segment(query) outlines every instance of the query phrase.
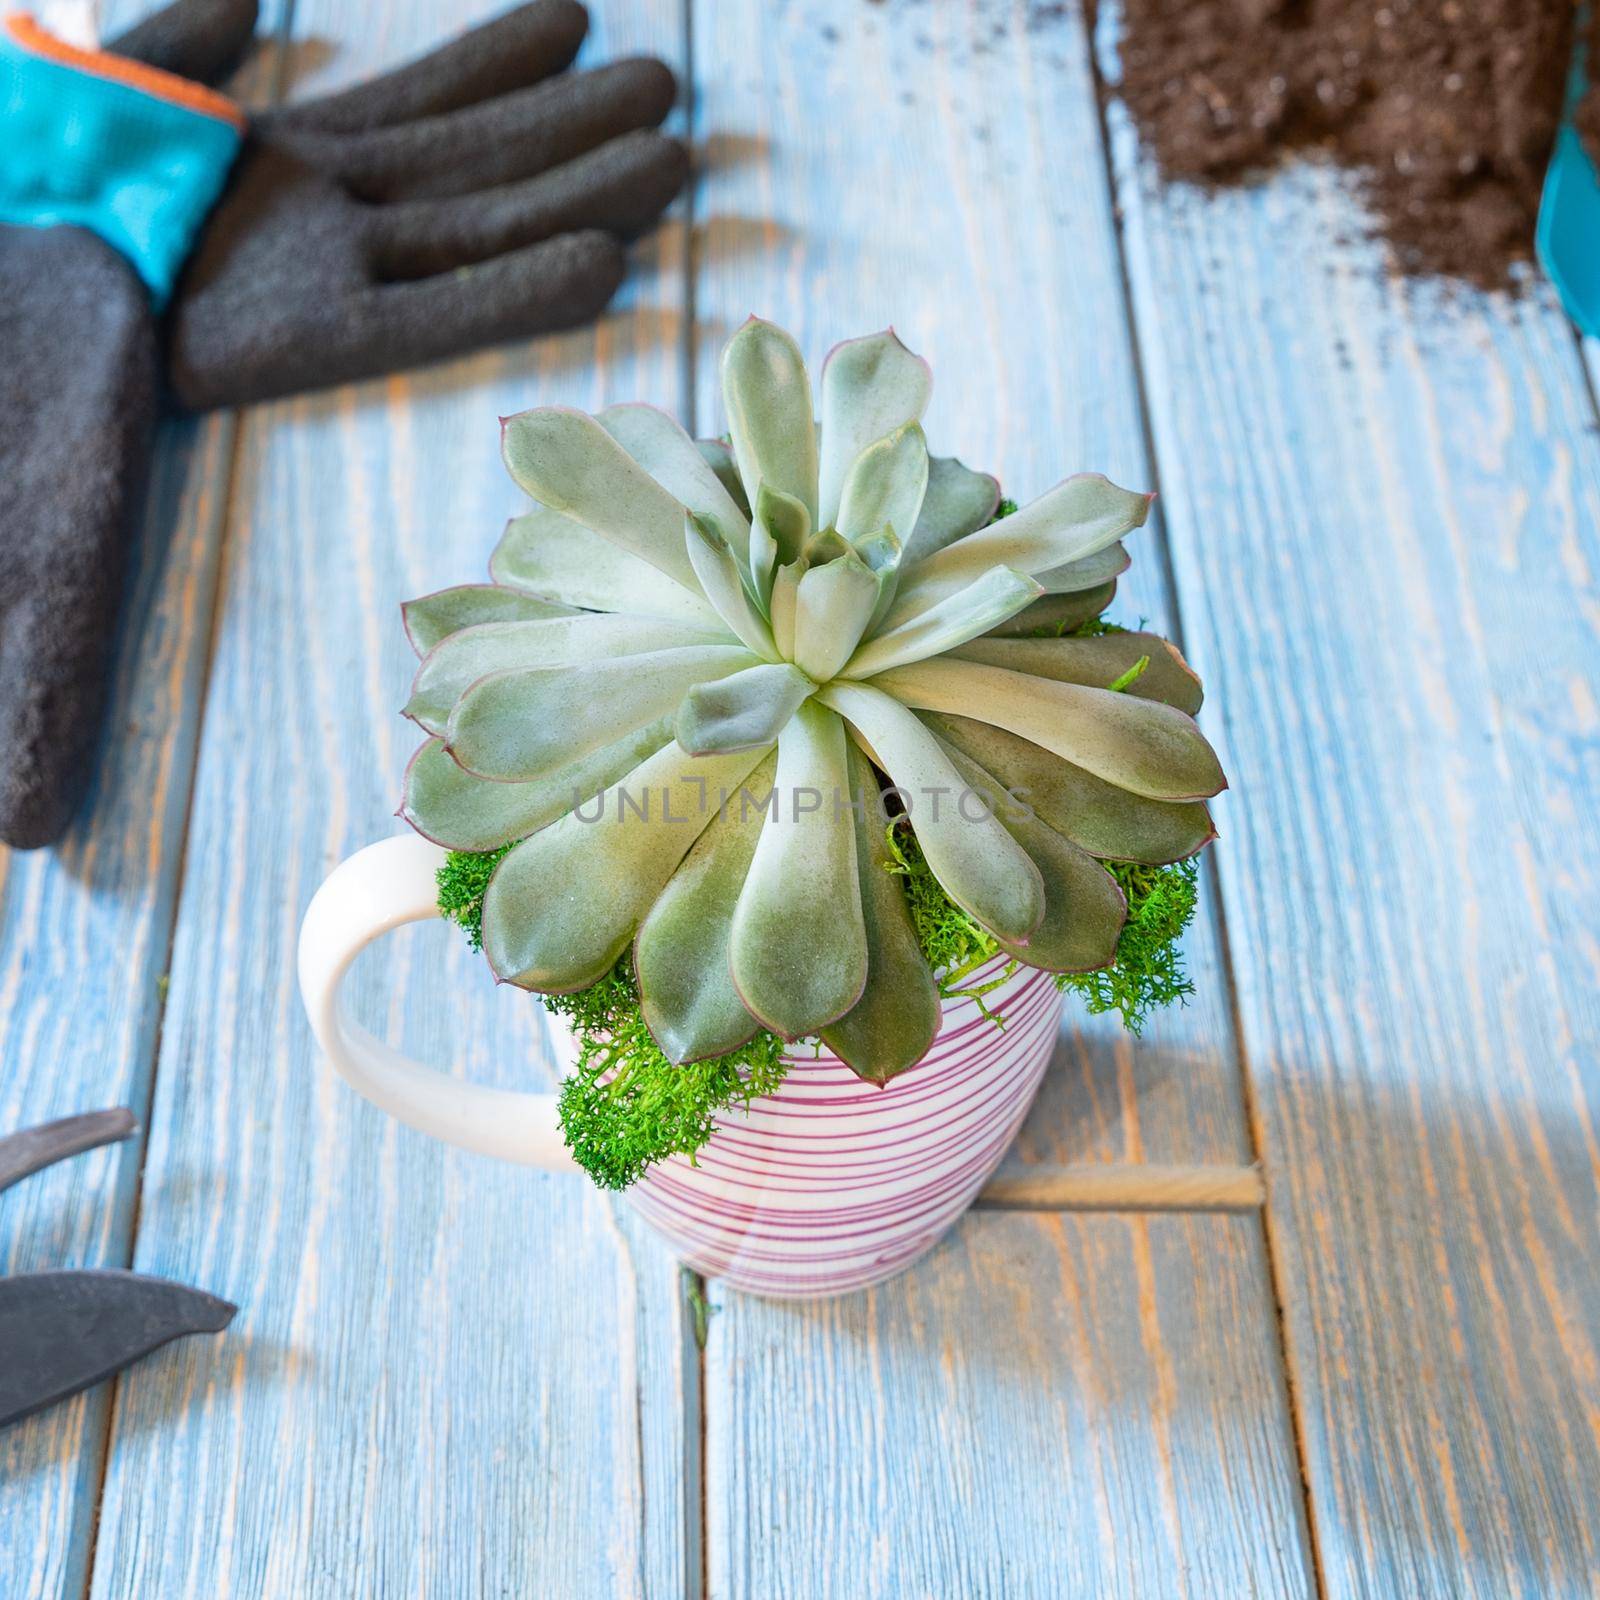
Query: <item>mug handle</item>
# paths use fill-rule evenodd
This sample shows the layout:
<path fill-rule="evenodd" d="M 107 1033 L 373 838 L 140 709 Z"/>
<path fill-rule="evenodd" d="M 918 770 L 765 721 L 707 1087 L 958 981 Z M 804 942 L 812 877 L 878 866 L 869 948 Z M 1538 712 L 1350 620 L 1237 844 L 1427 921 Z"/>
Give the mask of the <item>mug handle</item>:
<path fill-rule="evenodd" d="M 398 926 L 438 916 L 436 874 L 448 852 L 415 833 L 386 838 L 355 853 L 335 868 L 314 895 L 301 925 L 297 962 L 301 994 L 315 1037 L 331 1064 L 354 1089 L 401 1122 L 455 1146 L 511 1162 L 564 1172 L 577 1167 L 560 1134 L 556 1096 L 470 1084 L 408 1057 L 373 1036 L 348 1018 L 341 994 L 343 979 L 358 952 Z M 557 1058 L 575 1059 L 577 1049 L 563 1022 L 545 1013 Z"/>

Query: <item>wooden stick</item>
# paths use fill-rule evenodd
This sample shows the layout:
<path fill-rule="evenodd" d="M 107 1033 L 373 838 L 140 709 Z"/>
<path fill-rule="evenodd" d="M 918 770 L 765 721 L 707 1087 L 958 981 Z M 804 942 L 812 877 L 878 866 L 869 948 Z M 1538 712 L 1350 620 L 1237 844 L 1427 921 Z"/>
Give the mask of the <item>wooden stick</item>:
<path fill-rule="evenodd" d="M 1012 1170 L 995 1177 L 981 1192 L 976 1203 L 983 1207 L 1012 1210 L 1123 1211 L 1205 1211 L 1240 1212 L 1258 1209 L 1265 1203 L 1265 1185 L 1258 1166 L 1195 1166 L 1087 1163 L 1067 1165 L 1040 1165 Z"/>

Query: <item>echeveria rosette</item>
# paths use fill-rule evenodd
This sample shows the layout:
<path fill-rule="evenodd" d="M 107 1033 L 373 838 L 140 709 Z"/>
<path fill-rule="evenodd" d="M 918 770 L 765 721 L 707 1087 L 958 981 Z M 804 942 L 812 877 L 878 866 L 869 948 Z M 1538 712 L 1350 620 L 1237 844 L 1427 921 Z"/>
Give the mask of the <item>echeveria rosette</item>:
<path fill-rule="evenodd" d="M 1145 633 L 1070 634 L 1103 610 L 1128 559 L 1119 541 L 1144 522 L 1150 498 L 1084 473 L 1000 519 L 996 480 L 928 452 L 921 425 L 931 374 L 889 331 L 839 345 L 823 366 L 819 419 L 800 349 L 779 328 L 752 318 L 722 358 L 729 441 L 692 441 L 666 414 L 645 406 L 527 411 L 504 422 L 505 463 L 540 506 L 511 522 L 491 561 L 492 584 L 454 588 L 409 604 L 405 623 L 422 660 L 407 712 L 431 735 L 408 769 L 403 815 L 423 834 L 454 850 L 508 850 L 483 898 L 483 946 L 499 978 L 549 994 L 591 985 L 632 945 L 643 1016 L 668 1059 L 684 1062 L 728 1053 L 765 1028 L 787 1039 L 817 1035 L 864 1076 L 882 1082 L 922 1056 L 939 1024 L 938 996 L 890 864 L 877 799 L 885 783 L 908 795 L 919 848 L 946 894 L 1020 961 L 1057 972 L 1088 972 L 1112 962 L 1127 906 L 1103 860 L 1161 865 L 1192 855 L 1213 836 L 1205 801 L 1225 785 L 1216 757 L 1194 722 L 1200 685 L 1174 649 Z"/>

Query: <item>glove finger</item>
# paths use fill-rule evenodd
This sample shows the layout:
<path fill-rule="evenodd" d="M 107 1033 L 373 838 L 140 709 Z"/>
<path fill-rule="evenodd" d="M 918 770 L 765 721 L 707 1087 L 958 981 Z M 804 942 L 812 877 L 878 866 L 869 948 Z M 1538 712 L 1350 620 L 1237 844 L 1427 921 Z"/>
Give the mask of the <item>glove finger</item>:
<path fill-rule="evenodd" d="M 256 28 L 258 0 L 176 0 L 106 43 L 105 50 L 202 83 L 217 84 L 227 77 L 238 63 Z"/>
<path fill-rule="evenodd" d="M 360 320 L 368 332 L 362 375 L 398 369 L 461 354 L 493 344 L 582 325 L 597 317 L 622 281 L 625 262 L 621 245 L 606 233 L 587 231 L 566 234 L 436 277 L 376 286 L 364 292 L 367 304 Z"/>
<path fill-rule="evenodd" d="M 343 136 L 295 135 L 291 148 L 304 159 L 338 179 L 358 199 L 377 202 L 454 196 L 523 179 L 554 167 L 623 134 L 659 124 L 672 106 L 676 85 L 670 70 L 658 60 L 639 58 L 556 79 L 462 110 L 368 133 Z"/>
<path fill-rule="evenodd" d="M 624 266 L 622 246 L 608 234 L 588 231 L 568 234 L 440 276 L 328 295 L 299 307 L 253 337 L 238 328 L 235 346 L 216 340 L 204 365 L 182 359 L 186 330 L 181 319 L 174 334 L 179 353 L 171 368 L 179 401 L 192 409 L 253 403 L 382 375 L 498 342 L 582 324 L 598 314 L 620 283 Z"/>
<path fill-rule="evenodd" d="M 589 25 L 586 11 L 576 0 L 532 0 L 450 42 L 429 55 L 370 82 L 276 112 L 272 119 L 274 126 L 337 133 L 359 133 L 441 114 L 525 87 L 567 67 L 575 57 Z"/>
<path fill-rule="evenodd" d="M 630 133 L 534 178 L 461 197 L 403 202 L 372 209 L 369 242 L 375 276 L 389 280 L 416 278 L 442 272 L 568 232 L 596 228 L 627 239 L 649 229 L 681 189 L 688 173 L 688 154 L 681 142 L 649 130 Z"/>

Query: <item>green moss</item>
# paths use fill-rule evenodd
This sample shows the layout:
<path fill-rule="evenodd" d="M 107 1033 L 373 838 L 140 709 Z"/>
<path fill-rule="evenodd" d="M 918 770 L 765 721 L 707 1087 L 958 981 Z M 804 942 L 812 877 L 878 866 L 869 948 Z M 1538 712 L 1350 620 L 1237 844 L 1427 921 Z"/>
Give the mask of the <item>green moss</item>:
<path fill-rule="evenodd" d="M 1090 1014 L 1118 1011 L 1124 1026 L 1137 1036 L 1153 1011 L 1171 1003 L 1185 1001 L 1195 988 L 1187 975 L 1180 940 L 1194 913 L 1197 901 L 1197 858 L 1162 866 L 1109 862 L 1105 864 L 1127 897 L 1129 913 L 1118 943 L 1115 960 L 1109 967 L 1091 973 L 1059 975 L 1058 987 L 1077 994 Z"/>
<path fill-rule="evenodd" d="M 511 846 L 507 845 L 493 852 L 451 852 L 436 874 L 439 908 L 443 916 L 466 931 L 471 949 L 481 951 L 482 901 L 494 868 Z"/>
<path fill-rule="evenodd" d="M 782 1040 L 764 1031 L 734 1053 L 678 1066 L 664 1057 L 643 1020 L 629 954 L 625 954 L 607 976 L 580 993 L 544 996 L 546 1007 L 569 1020 L 580 1042 L 579 1060 L 559 1091 L 559 1113 L 565 1140 L 577 1161 L 601 1188 L 624 1190 L 654 1163 L 676 1153 L 694 1157 L 714 1133 L 713 1113 L 773 1092 L 786 1075 Z"/>

